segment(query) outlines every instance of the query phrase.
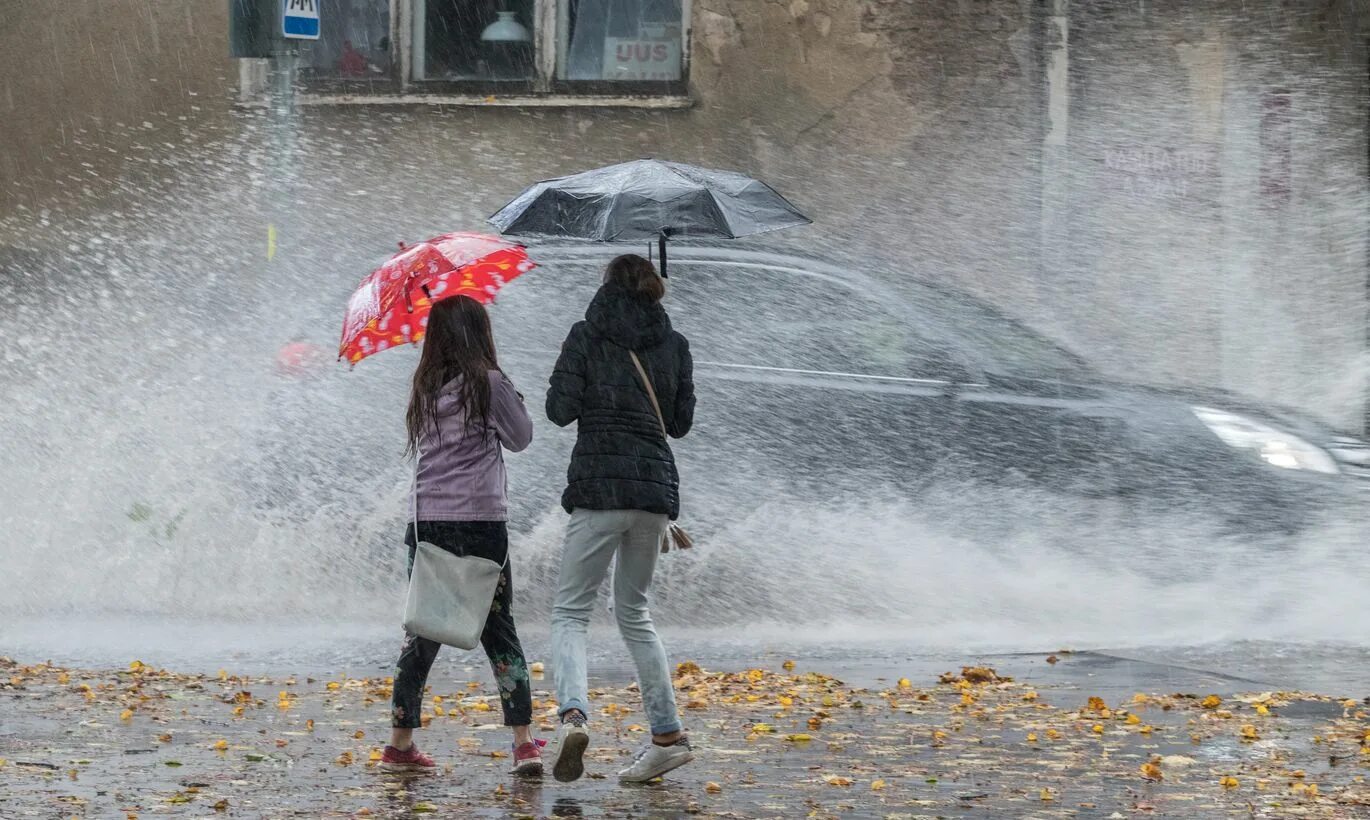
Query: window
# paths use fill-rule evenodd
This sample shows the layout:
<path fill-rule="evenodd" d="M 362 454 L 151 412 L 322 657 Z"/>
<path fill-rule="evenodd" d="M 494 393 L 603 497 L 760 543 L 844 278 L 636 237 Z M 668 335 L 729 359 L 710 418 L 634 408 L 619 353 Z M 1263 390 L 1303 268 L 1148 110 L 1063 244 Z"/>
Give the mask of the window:
<path fill-rule="evenodd" d="M 416 83 L 446 82 L 531 84 L 536 78 L 534 28 L 535 0 L 411 0 L 412 27 L 410 79 Z"/>
<path fill-rule="evenodd" d="M 681 0 L 569 0 L 560 4 L 560 44 L 558 49 L 557 78 L 573 82 L 609 83 L 675 83 L 683 79 L 683 24 Z"/>
<path fill-rule="evenodd" d="M 298 42 L 300 79 L 308 94 L 387 95 L 478 95 L 484 99 L 568 96 L 685 97 L 688 68 L 688 27 L 690 0 L 330 0 L 322 7 L 320 40 Z"/>
<path fill-rule="evenodd" d="M 322 8 L 318 41 L 303 41 L 300 50 L 300 76 L 306 83 L 323 86 L 359 87 L 378 84 L 382 89 L 391 85 L 393 75 L 390 3 L 373 0 L 332 0 Z"/>

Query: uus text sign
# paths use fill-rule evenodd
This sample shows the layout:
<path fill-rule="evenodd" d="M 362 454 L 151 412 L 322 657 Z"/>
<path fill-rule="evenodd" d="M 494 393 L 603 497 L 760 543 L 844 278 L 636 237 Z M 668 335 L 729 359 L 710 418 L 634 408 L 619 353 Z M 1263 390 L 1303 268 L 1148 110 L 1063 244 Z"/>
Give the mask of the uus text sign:
<path fill-rule="evenodd" d="M 679 39 L 675 38 L 665 40 L 609 37 L 605 41 L 603 68 L 603 79 L 626 81 L 672 81 L 681 79 L 681 44 Z"/>
<path fill-rule="evenodd" d="M 316 40 L 320 38 L 320 24 L 319 7 L 322 0 L 283 0 L 282 32 L 285 38 Z"/>

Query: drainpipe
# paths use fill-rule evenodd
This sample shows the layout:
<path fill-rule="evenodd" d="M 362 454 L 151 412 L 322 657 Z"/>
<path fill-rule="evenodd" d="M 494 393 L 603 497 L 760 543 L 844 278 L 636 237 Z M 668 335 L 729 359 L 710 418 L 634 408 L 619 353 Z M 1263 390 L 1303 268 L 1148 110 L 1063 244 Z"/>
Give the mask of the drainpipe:
<path fill-rule="evenodd" d="M 1070 288 L 1066 278 L 1073 268 L 1066 256 L 1063 240 L 1067 235 L 1069 215 L 1069 149 L 1068 145 L 1070 105 L 1069 70 L 1069 0 L 1041 0 L 1042 22 L 1040 42 L 1043 80 L 1043 110 L 1041 152 L 1040 247 L 1041 283 L 1053 302 Z M 1058 315 L 1065 306 L 1054 304 Z"/>

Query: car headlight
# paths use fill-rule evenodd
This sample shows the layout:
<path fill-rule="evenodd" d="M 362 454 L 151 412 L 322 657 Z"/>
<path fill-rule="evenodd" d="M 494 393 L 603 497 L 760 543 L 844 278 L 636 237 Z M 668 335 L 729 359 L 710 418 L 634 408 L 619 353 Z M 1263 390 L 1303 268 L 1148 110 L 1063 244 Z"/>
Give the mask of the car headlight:
<path fill-rule="evenodd" d="M 1340 473 L 1336 462 L 1327 451 L 1299 437 L 1274 428 L 1245 416 L 1207 407 L 1193 407 L 1193 412 L 1214 434 L 1231 447 L 1252 451 L 1268 464 L 1285 469 L 1306 470 L 1329 474 Z"/>

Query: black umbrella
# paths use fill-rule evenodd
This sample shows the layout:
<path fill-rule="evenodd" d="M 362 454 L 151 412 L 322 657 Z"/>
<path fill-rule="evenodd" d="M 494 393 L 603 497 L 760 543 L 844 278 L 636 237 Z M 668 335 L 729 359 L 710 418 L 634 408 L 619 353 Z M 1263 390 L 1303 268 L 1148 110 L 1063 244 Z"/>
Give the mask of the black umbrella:
<path fill-rule="evenodd" d="M 810 220 L 771 187 L 743 174 L 645 158 L 534 184 L 488 219 L 505 235 L 567 237 L 607 242 L 659 241 L 662 275 L 666 276 L 666 242 L 669 237 L 712 237 L 735 238 L 809 224 Z"/>

